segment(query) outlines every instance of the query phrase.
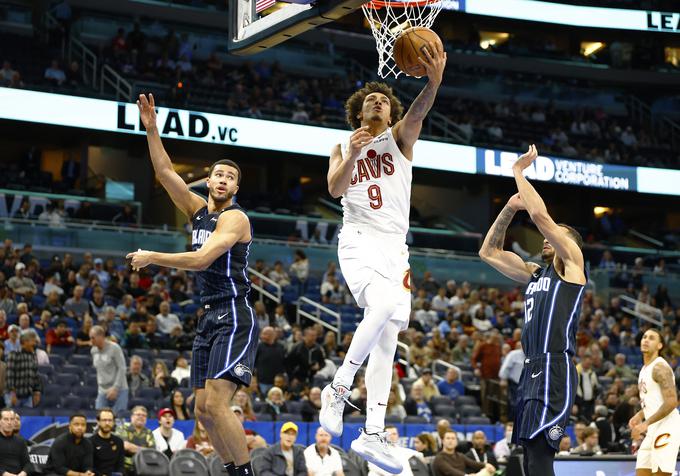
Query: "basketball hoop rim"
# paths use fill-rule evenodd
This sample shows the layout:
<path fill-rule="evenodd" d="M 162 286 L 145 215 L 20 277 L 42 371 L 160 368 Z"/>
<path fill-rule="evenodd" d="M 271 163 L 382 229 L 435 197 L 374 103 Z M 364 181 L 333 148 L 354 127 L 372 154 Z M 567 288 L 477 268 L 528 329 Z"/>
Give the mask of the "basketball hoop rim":
<path fill-rule="evenodd" d="M 426 5 L 439 3 L 442 0 L 431 0 L 401 1 L 379 0 L 372 0 L 364 5 L 369 8 L 376 9 L 380 9 L 385 7 L 394 8 L 421 7 Z"/>

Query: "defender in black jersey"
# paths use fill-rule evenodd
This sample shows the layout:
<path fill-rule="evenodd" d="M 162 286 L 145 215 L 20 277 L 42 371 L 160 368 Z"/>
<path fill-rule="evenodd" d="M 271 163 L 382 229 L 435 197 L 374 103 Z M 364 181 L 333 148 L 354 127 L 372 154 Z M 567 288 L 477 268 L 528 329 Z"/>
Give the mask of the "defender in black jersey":
<path fill-rule="evenodd" d="M 514 443 L 520 444 L 525 448 L 524 465 L 525 476 L 554 475 L 553 460 L 566 427 L 574 402 L 577 383 L 577 374 L 574 362 L 576 332 L 580 315 L 584 287 L 587 281 L 581 249 L 582 239 L 577 231 L 567 225 L 555 223 L 548 213 L 543 200 L 523 175 L 523 170 L 530 166 L 539 155 L 533 144 L 527 153 L 521 156 L 512 167 L 519 193 L 512 196 L 490 229 L 479 253 L 483 260 L 511 279 L 528 284 L 525 293 L 525 317 L 521 340 L 526 359 L 518 388 L 515 423 L 512 438 Z M 532 220 L 544 237 L 542 256 L 545 266 L 523 262 L 519 256 L 503 249 L 506 230 L 518 210 L 527 210 Z"/>
<path fill-rule="evenodd" d="M 191 381 L 196 394 L 195 413 L 208 432 L 211 441 L 230 475 L 253 476 L 243 427 L 231 408 L 230 401 L 240 385 L 250 385 L 259 333 L 257 322 L 248 301 L 250 283 L 247 274 L 249 248 L 252 240 L 252 231 L 247 214 L 232 201 L 241 181 L 241 169 L 231 160 L 221 160 L 211 165 L 206 183 L 210 194 L 207 201 L 189 190 L 188 186 L 174 170 L 169 157 L 163 147 L 156 124 L 156 114 L 153 96 L 140 95 L 138 104 L 142 121 L 146 129 L 150 154 L 156 175 L 177 207 L 192 219 L 192 251 L 183 253 L 160 253 L 141 250 L 128 254 L 134 270 L 152 264 L 195 271 L 205 312 L 198 322 L 191 363 Z"/>

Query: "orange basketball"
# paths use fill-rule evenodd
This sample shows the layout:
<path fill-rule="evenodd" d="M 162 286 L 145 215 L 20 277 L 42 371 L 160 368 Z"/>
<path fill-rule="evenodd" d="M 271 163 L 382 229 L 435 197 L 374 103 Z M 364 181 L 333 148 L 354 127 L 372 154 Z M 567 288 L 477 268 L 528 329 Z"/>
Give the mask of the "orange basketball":
<path fill-rule="evenodd" d="M 393 55 L 396 63 L 400 70 L 408 75 L 412 76 L 421 77 L 426 75 L 426 69 L 418 60 L 418 56 L 427 61 L 424 49 L 429 47 L 429 42 L 436 44 L 442 45 L 441 40 L 437 34 L 428 28 L 422 27 L 414 27 L 406 29 L 402 32 L 395 42 Z"/>

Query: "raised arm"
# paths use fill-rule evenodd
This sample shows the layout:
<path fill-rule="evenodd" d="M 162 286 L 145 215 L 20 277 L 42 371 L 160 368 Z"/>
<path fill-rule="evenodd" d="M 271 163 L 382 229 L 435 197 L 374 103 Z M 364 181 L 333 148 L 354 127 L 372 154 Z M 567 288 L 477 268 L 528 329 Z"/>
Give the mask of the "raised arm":
<path fill-rule="evenodd" d="M 412 160 L 412 149 L 419 137 L 424 120 L 433 105 L 437 92 L 442 81 L 443 72 L 446 64 L 447 55 L 440 43 L 434 44 L 429 42 L 429 48 L 424 48 L 423 51 L 426 58 L 419 57 L 419 61 L 423 64 L 427 72 L 428 82 L 419 95 L 413 102 L 405 115 L 393 128 L 393 133 L 402 153 L 408 158 Z"/>
<path fill-rule="evenodd" d="M 140 116 L 147 133 L 147 138 L 150 154 L 156 177 L 168 193 L 176 206 L 186 215 L 191 218 L 195 212 L 206 205 L 206 201 L 190 191 L 186 183 L 175 171 L 172 166 L 171 160 L 163 146 L 157 126 L 156 121 L 155 101 L 152 94 L 148 94 L 148 99 L 144 94 L 140 94 L 137 104 L 140 111 Z"/>
<path fill-rule="evenodd" d="M 514 253 L 503 249 L 504 242 L 507 229 L 517 211 L 524 208 L 522 201 L 518 194 L 514 194 L 509 200 L 492 225 L 485 238 L 479 253 L 480 258 L 485 262 L 506 276 L 518 282 L 526 283 L 530 278 L 532 274 L 539 266 L 533 263 L 525 263 L 520 256 Z"/>
<path fill-rule="evenodd" d="M 535 189 L 523 174 L 523 170 L 536 160 L 538 153 L 535 145 L 531 145 L 528 152 L 519 157 L 513 166 L 513 171 L 519 194 L 526 209 L 532 220 L 544 237 L 554 248 L 557 256 L 565 262 L 565 278 L 570 281 L 585 285 L 586 280 L 584 272 L 584 258 L 581 250 L 574 240 L 569 237 L 566 229 L 557 225 L 547 212 L 547 208 L 543 200 Z"/>
<path fill-rule="evenodd" d="M 216 229 L 199 249 L 195 251 L 178 253 L 164 253 L 142 250 L 130 253 L 125 257 L 132 260 L 132 269 L 140 269 L 151 264 L 167 267 L 195 271 L 200 271 L 205 269 L 209 266 L 220 256 L 226 252 L 239 242 L 246 242 L 251 240 L 250 224 L 246 215 L 238 210 L 231 210 L 221 214 L 218 220 Z"/>
<path fill-rule="evenodd" d="M 363 147 L 367 145 L 373 140 L 373 136 L 368 132 L 369 126 L 364 126 L 355 130 L 351 135 L 348 147 L 348 152 L 344 158 L 339 144 L 334 147 L 331 153 L 329 161 L 329 168 L 327 176 L 329 194 L 334 198 L 338 198 L 346 191 L 350 184 L 355 163 Z"/>

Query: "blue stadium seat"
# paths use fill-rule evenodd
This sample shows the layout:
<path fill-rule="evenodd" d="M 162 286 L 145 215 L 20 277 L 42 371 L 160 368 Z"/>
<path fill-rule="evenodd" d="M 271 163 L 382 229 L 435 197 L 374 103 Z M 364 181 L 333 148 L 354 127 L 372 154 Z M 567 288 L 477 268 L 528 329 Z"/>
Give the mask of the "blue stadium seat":
<path fill-rule="evenodd" d="M 142 358 L 147 366 L 150 366 L 155 356 L 154 352 L 150 349 L 136 349 L 129 351 L 129 356 L 137 355 Z"/>
<path fill-rule="evenodd" d="M 68 364 L 64 364 L 59 370 L 60 373 L 64 374 L 68 373 L 69 374 L 74 374 L 80 377 L 83 373 L 83 368 L 77 365 Z"/>
<path fill-rule="evenodd" d="M 65 386 L 72 387 L 75 385 L 80 384 L 80 378 L 78 375 L 66 373 L 58 373 L 54 375 L 53 381 Z"/>
<path fill-rule="evenodd" d="M 74 354 L 69 359 L 69 363 L 72 365 L 82 367 L 92 367 L 93 363 L 92 364 L 92 359 L 90 355 Z"/>
<path fill-rule="evenodd" d="M 143 398 L 156 400 L 162 397 L 162 392 L 160 388 L 152 387 L 144 387 L 139 389 L 137 393 L 137 398 Z"/>
<path fill-rule="evenodd" d="M 272 417 L 270 414 L 266 413 L 256 413 L 256 418 L 258 422 L 268 421 L 272 421 Z"/>
<path fill-rule="evenodd" d="M 38 372 L 43 374 L 49 377 L 53 375 L 55 370 L 54 369 L 54 365 L 50 364 L 46 365 L 42 365 L 38 366 Z"/>
<path fill-rule="evenodd" d="M 159 358 L 170 362 L 173 363 L 175 359 L 179 356 L 179 352 L 175 350 L 171 350 L 163 349 L 158 351 L 158 356 Z M 168 367 L 170 368 L 168 369 L 172 370 L 172 365 Z"/>
<path fill-rule="evenodd" d="M 362 423 L 365 421 L 366 417 L 363 415 L 348 415 L 343 418 L 344 422 L 351 423 Z"/>
<path fill-rule="evenodd" d="M 286 404 L 289 413 L 295 414 L 299 414 L 301 409 L 302 409 L 303 402 L 301 401 L 287 401 Z"/>
<path fill-rule="evenodd" d="M 47 408 L 42 411 L 43 416 L 50 416 L 54 417 L 59 416 L 69 416 L 73 413 L 72 411 L 68 409 L 56 408 Z"/>
<path fill-rule="evenodd" d="M 414 423 L 415 424 L 424 424 L 429 423 L 427 419 L 421 416 L 407 416 L 403 421 L 404 424 Z"/>
<path fill-rule="evenodd" d="M 50 362 L 50 364 L 56 368 L 60 368 L 63 364 L 64 366 L 65 361 L 64 357 L 60 354 L 52 353 L 48 354 L 48 355 Z M 53 350 L 57 348 L 53 347 Z"/>
<path fill-rule="evenodd" d="M 27 416 L 39 416 L 42 414 L 42 410 L 39 408 L 21 408 L 17 410 L 18 412 L 22 417 Z"/>
<path fill-rule="evenodd" d="M 487 425 L 491 423 L 489 418 L 485 416 L 471 416 L 462 419 L 462 423 L 466 425 Z"/>
<path fill-rule="evenodd" d="M 200 305 L 195 303 L 189 303 L 182 308 L 183 313 L 189 314 L 193 314 L 199 309 Z"/>
<path fill-rule="evenodd" d="M 73 346 L 52 346 L 51 349 L 51 354 L 55 354 L 62 357 L 64 360 L 69 357 L 74 353 L 75 347 Z M 50 357 L 50 361 L 52 362 L 52 357 Z"/>
<path fill-rule="evenodd" d="M 440 404 L 434 405 L 434 415 L 441 416 L 451 417 L 455 417 L 457 413 L 456 407 L 451 404 L 446 405 Z"/>
<path fill-rule="evenodd" d="M 401 424 L 402 423 L 402 419 L 399 416 L 395 415 L 388 415 L 390 416 L 386 416 L 385 421 L 387 423 L 397 424 Z"/>
<path fill-rule="evenodd" d="M 97 386 L 97 380 L 96 375 L 94 372 L 86 374 L 83 377 L 83 385 L 86 386 L 91 386 L 96 388 Z"/>
<path fill-rule="evenodd" d="M 71 388 L 71 394 L 72 394 L 81 398 L 90 400 L 94 401 L 96 399 L 98 392 L 97 386 L 80 386 L 78 385 Z"/>
<path fill-rule="evenodd" d="M 475 397 L 468 395 L 461 395 L 456 398 L 454 402 L 456 406 L 460 407 L 466 405 L 477 405 L 477 401 L 476 401 Z"/>
<path fill-rule="evenodd" d="M 481 409 L 481 408 L 475 405 L 463 405 L 457 408 L 460 414 L 463 418 L 474 416 L 482 414 Z"/>
<path fill-rule="evenodd" d="M 132 409 L 135 405 L 136 406 L 140 405 L 146 407 L 150 411 L 156 407 L 155 401 L 153 399 L 136 397 L 129 399 L 128 409 Z"/>
<path fill-rule="evenodd" d="M 61 398 L 61 403 L 60 407 L 63 409 L 76 410 L 85 409 L 90 406 L 81 398 L 77 396 L 73 395 L 68 395 Z"/>
<path fill-rule="evenodd" d="M 453 402 L 451 398 L 446 396 L 435 396 L 431 398 L 430 403 L 432 407 L 436 407 L 438 405 L 444 405 L 449 406 L 453 405 Z"/>

